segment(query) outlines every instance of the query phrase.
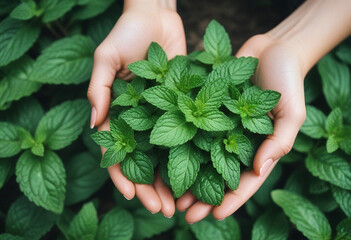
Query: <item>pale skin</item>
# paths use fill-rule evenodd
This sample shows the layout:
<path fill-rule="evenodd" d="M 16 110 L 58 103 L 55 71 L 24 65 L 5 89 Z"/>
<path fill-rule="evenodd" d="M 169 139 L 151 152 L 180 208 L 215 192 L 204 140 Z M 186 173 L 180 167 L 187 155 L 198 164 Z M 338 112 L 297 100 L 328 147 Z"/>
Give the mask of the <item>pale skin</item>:
<path fill-rule="evenodd" d="M 291 149 L 297 134 L 306 116 L 305 109 L 303 81 L 310 68 L 324 55 L 344 39 L 351 34 L 351 0 L 309 0 L 300 6 L 296 11 L 280 24 L 269 32 L 251 38 L 237 51 L 236 56 L 252 56 L 259 59 L 259 64 L 252 82 L 264 89 L 276 90 L 282 94 L 279 104 L 268 114 L 274 122 L 274 133 L 268 136 L 259 148 L 254 158 L 253 170 L 242 173 L 238 189 L 234 191 L 227 192 L 221 205 L 215 207 L 197 200 L 191 193 L 187 192 L 175 202 L 171 192 L 162 181 L 161 177 L 157 174 L 153 185 L 135 184 L 128 180 L 122 173 L 118 164 L 108 168 L 110 176 L 117 188 L 126 198 L 131 199 L 136 195 L 147 209 L 152 213 L 161 212 L 167 217 L 173 216 L 176 206 L 179 211 L 187 211 L 185 218 L 188 223 L 198 222 L 212 212 L 213 216 L 219 220 L 228 217 L 243 205 L 262 185 L 281 157 L 288 153 Z M 125 0 L 125 5 L 123 13 L 110 33 L 97 49 L 94 58 L 94 66 L 88 93 L 88 97 L 92 107 L 91 127 L 98 126 L 98 130 L 109 130 L 108 112 L 110 100 L 110 90 L 115 76 L 126 80 L 133 77 L 127 68 L 128 64 L 145 58 L 148 47 L 152 41 L 158 42 L 164 49 L 170 59 L 177 55 L 186 55 L 185 37 L 181 17 L 176 13 L 176 0 Z"/>

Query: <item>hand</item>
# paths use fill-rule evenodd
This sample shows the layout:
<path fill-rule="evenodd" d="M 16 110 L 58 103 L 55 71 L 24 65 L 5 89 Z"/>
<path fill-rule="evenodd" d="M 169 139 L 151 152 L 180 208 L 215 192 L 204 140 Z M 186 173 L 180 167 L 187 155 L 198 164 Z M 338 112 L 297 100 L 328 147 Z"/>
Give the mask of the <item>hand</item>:
<path fill-rule="evenodd" d="M 123 79 L 129 79 L 133 76 L 128 70 L 127 66 L 131 63 L 145 58 L 149 46 L 152 41 L 159 43 L 163 48 L 167 54 L 168 58 L 172 58 L 176 55 L 186 55 L 186 48 L 184 31 L 181 19 L 175 10 L 175 1 L 171 0 L 140 1 L 136 0 L 125 1 L 124 11 L 114 27 L 107 37 L 97 48 L 94 55 L 94 63 L 92 75 L 88 91 L 88 98 L 92 106 L 91 127 L 99 126 L 98 130 L 109 130 L 109 120 L 107 116 L 110 104 L 110 89 L 116 76 Z M 136 195 L 147 209 L 153 213 L 161 211 L 166 217 L 171 217 L 175 211 L 175 203 L 171 192 L 164 184 L 159 174 L 157 176 L 153 185 L 139 184 L 134 184 L 122 174 L 119 163 L 108 168 L 110 176 L 115 185 L 118 189 L 127 199 L 131 199 Z M 107 149 L 102 149 L 103 154 Z"/>
<path fill-rule="evenodd" d="M 281 98 L 278 104 L 269 114 L 270 118 L 274 121 L 274 133 L 268 136 L 259 148 L 254 158 L 253 166 L 253 170 L 244 172 L 241 175 L 238 188 L 234 191 L 230 190 L 225 195 L 222 204 L 216 207 L 196 200 L 190 193 L 187 193 L 177 200 L 177 208 L 181 211 L 188 209 L 185 218 L 188 223 L 193 223 L 199 221 L 208 215 L 212 211 L 214 217 L 219 220 L 227 217 L 232 214 L 239 208 L 258 190 L 275 166 L 280 158 L 285 155 L 291 150 L 297 134 L 305 119 L 306 114 L 305 109 L 303 82 L 306 72 L 301 60 L 299 53 L 290 43 L 273 38 L 268 35 L 257 35 L 247 41 L 241 48 L 236 55 L 237 57 L 244 56 L 252 56 L 259 59 L 259 64 L 252 82 L 264 89 L 271 89 L 282 93 Z"/>

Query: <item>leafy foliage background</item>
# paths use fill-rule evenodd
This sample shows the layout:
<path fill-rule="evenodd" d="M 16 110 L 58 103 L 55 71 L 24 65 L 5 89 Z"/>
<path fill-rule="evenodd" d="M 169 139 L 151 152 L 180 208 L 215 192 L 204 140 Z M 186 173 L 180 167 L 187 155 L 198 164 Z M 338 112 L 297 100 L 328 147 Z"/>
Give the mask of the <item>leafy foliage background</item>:
<path fill-rule="evenodd" d="M 310 72 L 305 81 L 305 95 L 307 107 L 307 121 L 298 137 L 290 154 L 282 159 L 260 190 L 234 215 L 222 221 L 217 221 L 209 217 L 199 223 L 190 226 L 184 222 L 184 214 L 178 213 L 172 219 L 167 219 L 160 214 L 151 215 L 136 199 L 127 202 L 114 188 L 105 170 L 99 167 L 100 151 L 90 138 L 92 132 L 88 125 L 90 110 L 85 96 L 92 66 L 92 58 L 95 47 L 104 39 L 116 21 L 121 10 L 121 3 L 110 0 L 61 0 L 21 1 L 1 0 L 0 5 L 0 212 L 0 239 L 146 239 L 263 239 L 351 239 L 351 201 L 350 136 L 349 127 L 351 123 L 350 105 L 351 93 L 350 73 L 351 55 L 350 41 L 346 41 L 327 56 Z"/>

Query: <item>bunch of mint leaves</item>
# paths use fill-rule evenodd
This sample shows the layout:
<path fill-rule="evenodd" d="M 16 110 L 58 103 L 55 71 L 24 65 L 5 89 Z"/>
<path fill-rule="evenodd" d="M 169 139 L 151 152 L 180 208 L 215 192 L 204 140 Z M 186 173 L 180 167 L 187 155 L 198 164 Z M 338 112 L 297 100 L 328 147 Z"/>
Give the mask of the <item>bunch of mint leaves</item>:
<path fill-rule="evenodd" d="M 115 79 L 113 88 L 116 98 L 111 102 L 110 121 L 110 131 L 100 131 L 92 135 L 93 141 L 107 149 L 101 161 L 101 167 L 107 167 L 120 163 L 123 174 L 132 182 L 152 185 L 155 168 L 159 168 L 164 181 L 171 187 L 176 197 L 180 197 L 189 189 L 199 200 L 212 205 L 220 205 L 223 199 L 226 186 L 233 190 L 237 189 L 242 169 L 252 167 L 252 161 L 257 143 L 262 139 L 262 135 L 273 133 L 273 125 L 267 114 L 279 103 L 280 93 L 270 90 L 263 90 L 251 84 L 250 79 L 256 68 L 258 60 L 251 57 L 231 57 L 232 50 L 228 34 L 220 24 L 214 20 L 208 25 L 204 39 L 205 51 L 192 53 L 187 56 L 177 56 L 169 61 L 166 54 L 160 46 L 154 42 L 149 47 L 147 59 L 132 63 L 128 67 L 137 77 L 130 82 Z"/>

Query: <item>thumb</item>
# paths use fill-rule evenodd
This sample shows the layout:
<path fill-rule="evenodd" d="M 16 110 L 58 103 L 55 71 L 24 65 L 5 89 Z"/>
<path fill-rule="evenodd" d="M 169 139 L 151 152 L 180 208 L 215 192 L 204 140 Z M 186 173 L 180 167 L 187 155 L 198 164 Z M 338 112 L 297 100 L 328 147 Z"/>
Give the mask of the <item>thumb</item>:
<path fill-rule="evenodd" d="M 304 105 L 300 107 L 293 104 L 290 106 L 284 106 L 284 111 L 278 113 L 274 120 L 274 130 L 273 134 L 267 136 L 259 148 L 255 156 L 253 166 L 254 170 L 257 175 L 264 176 L 267 171 L 273 163 L 288 153 L 289 153 L 293 145 L 297 134 L 305 119 L 306 113 Z"/>
<path fill-rule="evenodd" d="M 91 122 L 90 124 L 91 128 L 98 126 L 103 123 L 107 115 L 109 109 L 110 103 L 111 92 L 110 90 L 112 86 L 116 73 L 121 67 L 120 59 L 118 54 L 111 54 L 108 49 L 103 47 L 100 45 L 96 50 L 94 54 L 94 61 L 92 74 L 91 79 L 88 90 L 87 95 L 92 108 L 91 113 Z"/>

